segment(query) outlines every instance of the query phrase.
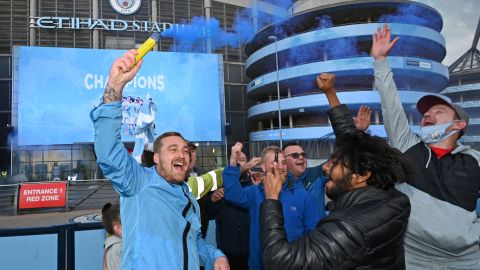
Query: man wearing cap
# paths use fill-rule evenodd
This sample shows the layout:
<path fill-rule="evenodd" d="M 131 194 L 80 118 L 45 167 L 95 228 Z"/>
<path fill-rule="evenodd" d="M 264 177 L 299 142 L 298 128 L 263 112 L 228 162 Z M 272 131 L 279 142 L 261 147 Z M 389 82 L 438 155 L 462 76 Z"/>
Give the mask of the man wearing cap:
<path fill-rule="evenodd" d="M 392 72 L 387 61 L 388 54 L 399 38 L 391 40 L 390 28 L 385 26 L 373 35 L 372 55 L 375 60 L 374 64 L 375 86 L 380 95 L 385 128 L 391 144 L 401 150 L 415 165 L 415 179 L 410 179 L 404 184 L 397 185 L 397 189 L 403 192 L 409 197 L 411 204 L 411 213 L 405 239 L 406 269 L 480 269 L 480 250 L 479 246 L 480 224 L 475 211 L 480 184 L 480 153 L 458 142 L 459 138 L 463 135 L 468 124 L 468 117 L 464 110 L 443 97 L 435 95 L 426 95 L 417 102 L 417 109 L 423 116 L 420 125 L 420 131 L 418 135 L 412 132 L 398 95 Z"/>

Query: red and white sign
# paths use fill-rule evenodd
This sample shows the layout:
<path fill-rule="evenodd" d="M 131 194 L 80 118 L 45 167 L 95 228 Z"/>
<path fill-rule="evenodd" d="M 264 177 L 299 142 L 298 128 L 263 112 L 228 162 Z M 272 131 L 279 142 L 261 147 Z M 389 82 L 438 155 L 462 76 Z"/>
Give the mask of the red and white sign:
<path fill-rule="evenodd" d="M 56 182 L 54 183 L 48 183 L 26 184 L 21 184 L 19 194 L 19 201 L 18 208 L 21 209 L 44 208 L 57 207 L 65 207 L 66 203 L 66 182 Z"/>

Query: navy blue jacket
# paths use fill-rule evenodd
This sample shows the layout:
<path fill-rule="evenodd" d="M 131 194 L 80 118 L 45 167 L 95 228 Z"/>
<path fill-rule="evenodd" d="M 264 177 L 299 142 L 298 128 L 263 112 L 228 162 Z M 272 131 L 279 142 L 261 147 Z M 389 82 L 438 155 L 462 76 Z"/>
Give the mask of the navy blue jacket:
<path fill-rule="evenodd" d="M 216 239 L 217 247 L 228 256 L 239 256 L 248 257 L 249 251 L 249 230 L 250 222 L 248 209 L 236 205 L 224 199 L 222 199 L 215 203 L 211 201 L 211 192 L 207 199 L 207 211 L 210 219 L 215 219 L 216 225 Z M 242 188 L 252 185 L 249 175 L 246 178 L 236 180 L 240 182 Z"/>

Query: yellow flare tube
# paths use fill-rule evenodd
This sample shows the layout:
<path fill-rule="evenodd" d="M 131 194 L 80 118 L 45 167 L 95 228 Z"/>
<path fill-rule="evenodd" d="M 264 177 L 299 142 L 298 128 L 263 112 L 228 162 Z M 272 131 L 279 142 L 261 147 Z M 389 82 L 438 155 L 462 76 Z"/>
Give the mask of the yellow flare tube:
<path fill-rule="evenodd" d="M 155 32 L 137 49 L 136 62 L 137 63 L 150 51 L 152 50 L 155 45 L 159 42 L 160 38 L 160 33 L 156 32 Z"/>

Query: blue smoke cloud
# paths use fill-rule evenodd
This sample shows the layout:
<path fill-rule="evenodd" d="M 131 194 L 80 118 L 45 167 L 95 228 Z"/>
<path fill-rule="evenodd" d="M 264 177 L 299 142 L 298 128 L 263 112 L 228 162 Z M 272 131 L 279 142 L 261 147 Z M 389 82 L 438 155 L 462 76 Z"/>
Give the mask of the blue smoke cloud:
<path fill-rule="evenodd" d="M 306 63 L 319 60 L 324 61 L 348 57 L 353 57 L 358 55 L 361 53 L 357 46 L 357 42 L 356 38 L 343 38 L 339 39 L 334 39 L 318 44 L 307 46 L 296 47 L 289 50 L 287 57 L 289 63 L 294 65 L 297 64 Z M 330 16 L 324 15 L 316 18 L 317 22 L 317 26 L 316 30 L 330 28 L 334 26 L 333 22 Z M 333 28 L 329 31 L 334 31 L 334 28 Z"/>
<path fill-rule="evenodd" d="M 316 18 L 318 25 L 317 29 L 319 29 L 328 28 L 333 26 L 333 23 L 331 17 L 327 15 L 321 15 L 323 16 L 316 17 Z"/>
<path fill-rule="evenodd" d="M 331 40 L 321 44 L 320 49 L 324 55 L 323 59 L 326 60 L 334 59 L 343 58 L 350 56 L 355 56 L 359 54 L 359 50 L 357 47 L 357 42 L 356 38 L 343 38 Z M 316 18 L 318 25 L 317 29 L 329 28 L 334 26 L 333 22 L 330 16 L 324 15 Z"/>
<path fill-rule="evenodd" d="M 413 24 L 431 28 L 440 32 L 442 25 L 441 16 L 436 15 L 429 10 L 422 6 L 411 4 L 412 5 L 407 4 L 399 6 L 395 13 L 381 16 L 377 21 L 381 23 L 396 23 Z M 416 42 L 412 41 L 413 38 L 406 36 L 400 38 L 398 43 L 392 50 L 390 54 L 392 55 L 396 55 L 419 56 L 424 58 L 433 59 L 440 62 L 442 59 L 435 58 L 435 54 L 427 49 L 420 51 Z M 429 43 L 425 41 L 423 44 L 427 48 Z M 391 37 L 395 39 L 395 36 Z"/>
<path fill-rule="evenodd" d="M 208 20 L 204 17 L 193 17 L 190 23 L 183 21 L 178 22 L 178 26 L 168 29 L 162 33 L 162 37 L 174 39 L 174 44 L 169 50 L 174 51 L 205 52 L 207 39 L 210 38 L 212 47 L 212 50 L 227 46 L 233 48 L 237 48 L 246 43 L 255 33 L 251 8 L 245 8 L 236 13 L 234 22 L 231 26 L 231 30 L 227 31 L 222 28 L 220 22 L 215 17 Z M 256 19 L 258 24 L 258 29 L 284 18 L 278 17 L 274 17 L 268 14 L 259 11 Z M 292 0 L 278 0 L 273 4 L 284 7 L 292 6 Z"/>
<path fill-rule="evenodd" d="M 432 16 L 432 13 L 421 6 L 412 4 L 413 5 L 401 5 L 394 14 L 390 14 L 384 15 L 379 18 L 378 22 L 387 23 L 397 22 L 400 23 L 413 24 L 425 26 L 431 25 L 435 25 L 442 22 L 436 20 L 439 20 L 440 16 Z"/>

